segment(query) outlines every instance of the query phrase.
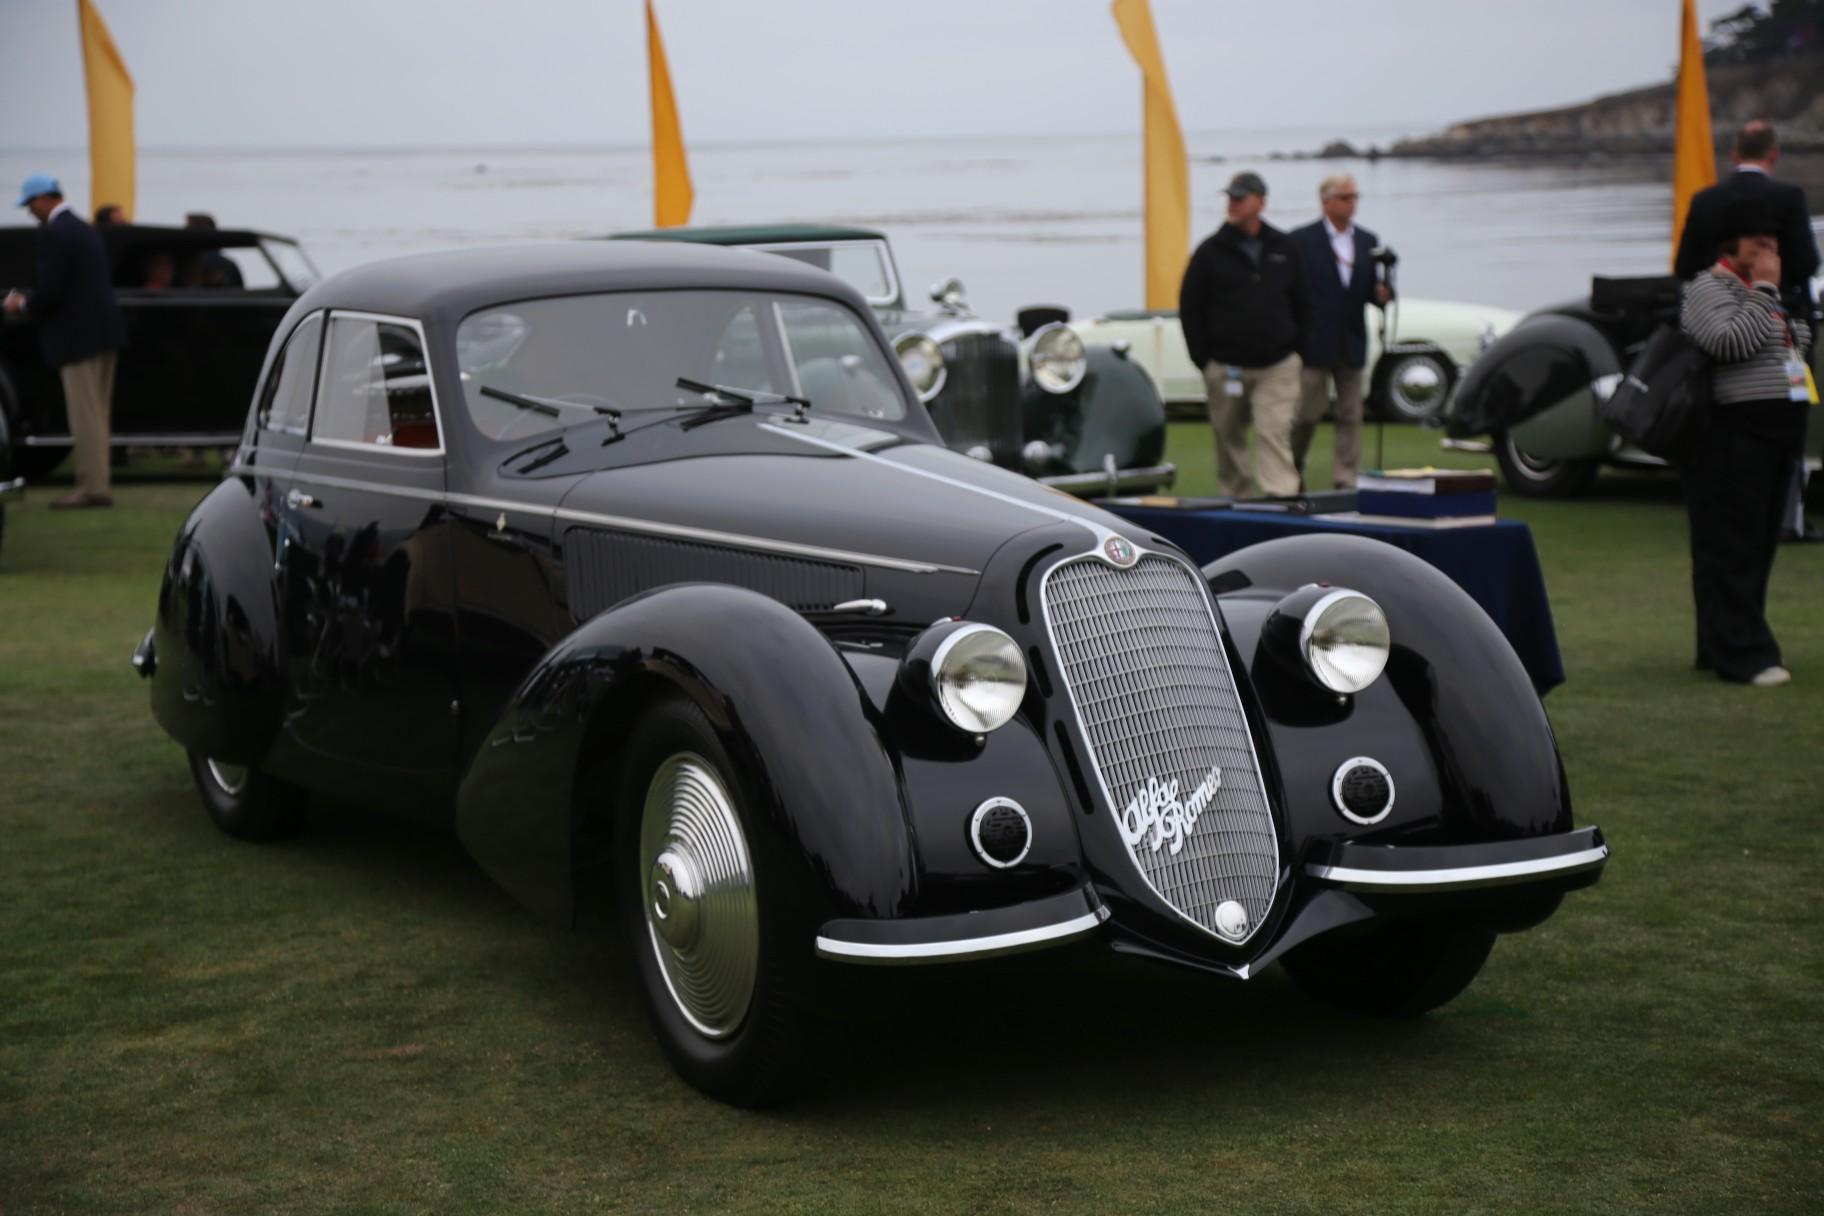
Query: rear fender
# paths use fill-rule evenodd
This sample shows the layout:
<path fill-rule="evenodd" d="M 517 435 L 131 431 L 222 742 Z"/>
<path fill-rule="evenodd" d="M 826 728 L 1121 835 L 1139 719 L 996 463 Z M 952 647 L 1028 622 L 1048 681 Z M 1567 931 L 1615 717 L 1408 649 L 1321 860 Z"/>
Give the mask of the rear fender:
<path fill-rule="evenodd" d="M 281 623 L 274 572 L 272 514 L 253 478 L 240 477 L 222 481 L 192 511 L 173 544 L 160 589 L 153 635 L 157 664 L 149 682 L 152 709 L 161 726 L 185 748 L 228 763 L 258 765 L 280 730 L 285 695 Z"/>
<path fill-rule="evenodd" d="M 472 760 L 458 794 L 457 830 L 467 849 L 504 888 L 540 915 L 566 922 L 573 917 L 578 831 L 604 792 L 602 778 L 643 703 L 656 692 L 686 695 L 701 707 L 747 779 L 764 840 L 752 843 L 783 868 L 764 877 L 796 911 L 792 919 L 818 923 L 831 916 L 902 916 L 915 894 L 915 858 L 898 780 L 863 690 L 829 641 L 801 616 L 769 597 L 723 584 L 678 584 L 650 591 L 590 619 L 552 649 L 526 678 Z"/>
<path fill-rule="evenodd" d="M 1446 433 L 1457 438 L 1502 433 L 1561 404 L 1571 405 L 1581 397 L 1591 419 L 1595 417 L 1592 381 L 1622 371 L 1619 359 L 1607 337 L 1585 320 L 1568 316 L 1547 314 L 1531 316 L 1498 340 L 1471 365 L 1450 402 Z"/>

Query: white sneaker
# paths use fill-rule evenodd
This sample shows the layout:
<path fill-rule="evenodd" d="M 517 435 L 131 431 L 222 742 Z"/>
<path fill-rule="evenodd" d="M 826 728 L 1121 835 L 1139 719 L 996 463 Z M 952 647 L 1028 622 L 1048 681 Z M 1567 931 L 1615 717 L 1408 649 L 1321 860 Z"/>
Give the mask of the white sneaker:
<path fill-rule="evenodd" d="M 1782 666 L 1771 666 L 1761 671 L 1751 678 L 1750 684 L 1757 687 L 1773 687 L 1788 684 L 1792 679 L 1792 673 Z"/>

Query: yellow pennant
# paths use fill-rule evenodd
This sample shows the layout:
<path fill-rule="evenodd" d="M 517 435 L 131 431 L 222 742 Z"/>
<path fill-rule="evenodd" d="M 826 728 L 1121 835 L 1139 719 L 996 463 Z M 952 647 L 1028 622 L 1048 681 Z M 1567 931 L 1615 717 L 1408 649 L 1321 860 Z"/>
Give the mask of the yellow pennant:
<path fill-rule="evenodd" d="M 77 0 L 81 43 L 88 106 L 91 171 L 91 215 L 104 204 L 116 204 L 131 219 L 135 209 L 134 84 L 106 26 L 90 0 Z"/>
<path fill-rule="evenodd" d="M 652 0 L 646 0 L 654 176 L 655 225 L 662 228 L 684 225 L 688 222 L 694 201 L 694 196 L 675 98 Z"/>
<path fill-rule="evenodd" d="M 1716 181 L 1715 149 L 1702 48 L 1693 0 L 1683 0 L 1680 63 L 1676 85 L 1673 181 L 1672 256 L 1674 264 L 1692 196 Z"/>
<path fill-rule="evenodd" d="M 1184 144 L 1148 0 L 1113 0 L 1111 11 L 1125 44 L 1142 72 L 1144 107 L 1146 308 L 1175 308 L 1189 251 L 1190 208 L 1188 163 Z"/>

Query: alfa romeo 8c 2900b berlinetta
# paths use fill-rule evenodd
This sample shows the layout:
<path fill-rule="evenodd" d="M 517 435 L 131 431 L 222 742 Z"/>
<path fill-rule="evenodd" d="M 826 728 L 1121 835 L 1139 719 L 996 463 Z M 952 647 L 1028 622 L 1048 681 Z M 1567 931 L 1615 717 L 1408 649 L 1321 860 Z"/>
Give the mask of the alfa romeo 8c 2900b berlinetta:
<path fill-rule="evenodd" d="M 230 474 L 195 509 L 174 543 L 149 634 L 134 655 L 159 722 L 185 750 L 206 811 L 230 835 L 268 839 L 291 829 L 307 796 L 447 819 L 481 866 L 526 905 L 561 922 L 596 884 L 609 883 L 659 1041 L 679 1072 L 706 1092 L 743 1105 L 779 1100 L 806 1084 L 868 965 L 973 964 L 1000 954 L 1091 941 L 1243 981 L 1278 961 L 1314 996 L 1362 1013 L 1415 1015 L 1452 999 L 1482 968 L 1497 935 L 1533 927 L 1601 872 L 1608 850 L 1596 828 L 1577 828 L 1552 731 L 1522 664 L 1480 608 L 1436 570 L 1392 547 L 1350 538 L 1293 538 L 1252 547 L 1201 570 L 1162 538 L 1023 477 L 946 449 L 864 299 L 831 274 L 760 252 L 616 242 L 424 255 L 337 274 L 301 296 L 278 327 Z"/>

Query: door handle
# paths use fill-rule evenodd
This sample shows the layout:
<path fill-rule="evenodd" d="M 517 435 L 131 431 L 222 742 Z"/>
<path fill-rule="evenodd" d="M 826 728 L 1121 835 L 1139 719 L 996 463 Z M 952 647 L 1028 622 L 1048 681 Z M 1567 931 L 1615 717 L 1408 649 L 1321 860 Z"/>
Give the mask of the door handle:
<path fill-rule="evenodd" d="M 308 494 L 294 488 L 287 493 L 286 503 L 289 509 L 315 508 L 322 505 L 319 500 Z"/>

